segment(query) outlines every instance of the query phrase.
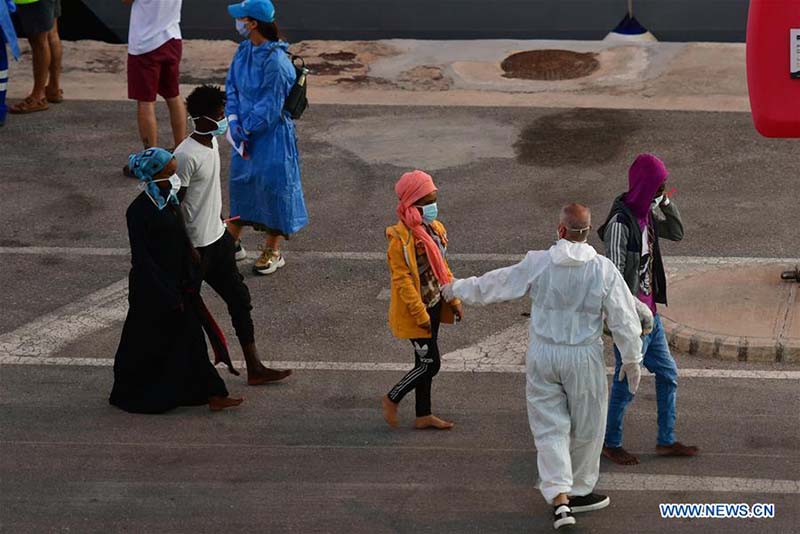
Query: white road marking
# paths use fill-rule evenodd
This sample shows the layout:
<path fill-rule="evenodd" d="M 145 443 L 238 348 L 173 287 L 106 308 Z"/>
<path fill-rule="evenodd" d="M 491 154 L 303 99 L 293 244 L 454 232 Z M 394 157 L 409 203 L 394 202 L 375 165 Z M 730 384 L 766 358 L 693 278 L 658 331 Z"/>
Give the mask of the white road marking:
<path fill-rule="evenodd" d="M 0 335 L 0 357 L 13 356 L 47 356 L 52 355 L 71 342 L 123 320 L 127 311 L 127 277 L 84 298 L 45 315 L 10 332 Z"/>
<path fill-rule="evenodd" d="M 123 279 L 82 299 L 43 316 L 10 332 L 0 335 L 0 365 L 53 365 L 98 366 L 111 365 L 111 360 L 94 358 L 54 358 L 53 356 L 70 343 L 122 321 L 127 311 L 127 280 Z M 463 372 L 524 373 L 528 321 L 519 321 L 504 330 L 489 336 L 474 345 L 443 355 L 442 371 Z M 287 367 L 295 369 L 337 371 L 404 371 L 409 369 L 409 363 L 327 362 L 302 361 L 298 362 L 269 362 L 274 367 Z M 682 369 L 679 376 L 691 378 L 799 379 L 800 372 L 716 369 Z M 0 247 L 0 254 L 61 254 L 107 256 L 127 256 L 127 249 L 105 249 L 49 247 Z M 800 260 L 760 258 L 723 258 L 673 257 L 666 260 L 669 265 L 702 265 L 774 263 L 779 262 L 792 263 Z M 384 261 L 384 253 L 356 252 L 293 252 L 293 256 L 301 260 L 331 260 Z M 522 256 L 503 254 L 464 254 L 451 257 L 465 261 L 516 261 Z M 389 291 L 385 288 L 377 297 L 382 300 L 389 297 Z"/>
<path fill-rule="evenodd" d="M 339 371 L 406 372 L 413 366 L 413 362 L 351 362 L 313 361 L 263 361 L 265 365 L 274 368 L 284 368 L 308 371 Z M 800 371 L 737 370 L 725 369 L 679 369 L 679 376 L 683 378 L 710 378 L 772 380 L 800 380 Z M 0 366 L 14 365 L 25 366 L 53 366 L 108 367 L 113 365 L 113 358 L 79 358 L 40 356 L 0 355 Z M 480 365 L 472 365 L 467 362 L 442 362 L 441 372 L 478 373 L 500 373 L 521 374 L 526 371 L 524 365 L 496 364 L 484 363 Z M 238 360 L 233 362 L 236 368 L 245 369 L 245 362 Z M 614 372 L 613 367 L 607 367 L 606 372 L 610 377 Z M 653 375 L 643 368 L 643 377 L 647 378 Z M 224 375 L 224 367 L 219 368 Z"/>
<path fill-rule="evenodd" d="M 128 256 L 131 251 L 127 248 L 93 248 L 71 247 L 0 247 L 0 254 L 35 255 L 83 256 Z"/>
<path fill-rule="evenodd" d="M 0 254 L 35 255 L 90 256 L 129 256 L 129 248 L 92 248 L 70 247 L 0 247 Z M 673 256 L 664 258 L 667 265 L 721 265 L 736 264 L 753 265 L 779 263 L 800 264 L 800 258 L 720 257 L 685 256 Z M 287 257 L 303 260 L 336 260 L 359 261 L 386 261 L 386 252 L 308 251 L 296 251 L 288 250 Z M 454 261 L 480 262 L 518 262 L 524 257 L 524 253 L 515 254 L 495 253 L 452 253 L 447 256 Z M 258 253 L 249 253 L 251 259 L 258 258 Z"/>
<path fill-rule="evenodd" d="M 800 494 L 800 481 L 793 480 L 756 479 L 724 477 L 640 474 L 601 473 L 597 486 L 599 490 L 632 491 L 680 492 L 684 494 L 688 492 L 742 493 L 763 494 Z"/>

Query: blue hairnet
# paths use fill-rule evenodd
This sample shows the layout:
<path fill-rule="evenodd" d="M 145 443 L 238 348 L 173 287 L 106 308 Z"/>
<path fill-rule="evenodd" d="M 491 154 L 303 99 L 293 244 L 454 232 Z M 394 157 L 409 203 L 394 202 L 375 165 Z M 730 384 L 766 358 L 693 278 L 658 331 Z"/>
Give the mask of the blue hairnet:
<path fill-rule="evenodd" d="M 149 148 L 138 153 L 129 156 L 129 167 L 132 173 L 139 179 L 146 182 L 151 181 L 155 175 L 161 172 L 173 158 L 173 154 L 166 150 L 161 148 Z"/>

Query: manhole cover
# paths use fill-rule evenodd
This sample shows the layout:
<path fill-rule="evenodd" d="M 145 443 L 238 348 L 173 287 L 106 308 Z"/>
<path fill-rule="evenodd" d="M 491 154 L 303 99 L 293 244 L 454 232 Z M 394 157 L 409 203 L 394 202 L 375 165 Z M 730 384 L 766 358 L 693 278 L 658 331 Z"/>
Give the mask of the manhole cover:
<path fill-rule="evenodd" d="M 508 57 L 502 62 L 501 66 L 505 73 L 503 77 L 510 78 L 551 81 L 576 79 L 588 76 L 597 70 L 600 65 L 595 53 L 580 53 L 564 50 L 534 50 L 517 53 Z"/>

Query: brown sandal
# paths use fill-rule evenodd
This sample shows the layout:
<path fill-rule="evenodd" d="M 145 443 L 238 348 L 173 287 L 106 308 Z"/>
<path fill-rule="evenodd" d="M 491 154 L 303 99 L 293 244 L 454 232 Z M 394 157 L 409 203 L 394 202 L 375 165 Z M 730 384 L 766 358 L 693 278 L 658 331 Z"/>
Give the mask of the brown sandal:
<path fill-rule="evenodd" d="M 63 89 L 59 89 L 54 93 L 46 89 L 45 94 L 46 92 L 46 98 L 49 103 L 58 104 L 64 101 L 63 93 Z"/>
<path fill-rule="evenodd" d="M 12 114 L 26 114 L 48 110 L 49 106 L 46 98 L 40 100 L 36 100 L 29 96 L 28 97 L 9 108 L 8 112 Z"/>

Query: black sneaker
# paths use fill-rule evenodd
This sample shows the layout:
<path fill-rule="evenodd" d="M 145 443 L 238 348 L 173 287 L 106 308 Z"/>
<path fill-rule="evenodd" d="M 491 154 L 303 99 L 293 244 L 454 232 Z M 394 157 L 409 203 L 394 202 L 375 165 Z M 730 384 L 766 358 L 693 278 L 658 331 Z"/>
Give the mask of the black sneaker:
<path fill-rule="evenodd" d="M 606 507 L 610 504 L 610 498 L 607 496 L 594 493 L 583 496 L 577 496 L 569 498 L 569 505 L 573 513 L 579 513 L 593 511 L 602 509 Z"/>
<path fill-rule="evenodd" d="M 558 529 L 576 524 L 576 520 L 569 505 L 562 504 L 554 506 L 554 529 Z"/>

